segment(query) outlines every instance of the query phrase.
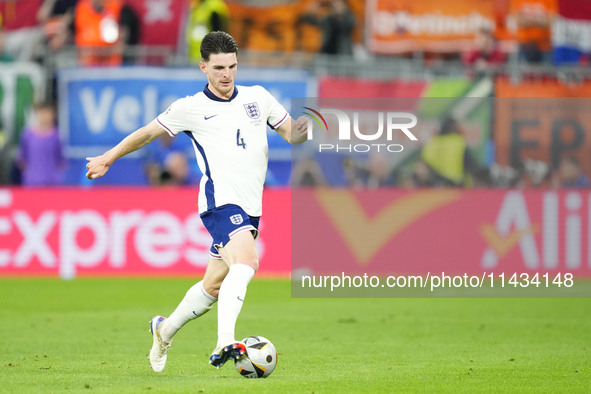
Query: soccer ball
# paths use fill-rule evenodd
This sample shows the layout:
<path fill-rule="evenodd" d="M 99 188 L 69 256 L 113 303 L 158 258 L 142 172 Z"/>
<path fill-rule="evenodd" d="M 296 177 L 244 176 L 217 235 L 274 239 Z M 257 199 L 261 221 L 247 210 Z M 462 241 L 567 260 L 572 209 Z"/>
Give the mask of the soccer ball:
<path fill-rule="evenodd" d="M 246 353 L 241 357 L 235 361 L 235 367 L 241 375 L 247 378 L 267 378 L 274 370 L 277 363 L 277 353 L 273 344 L 266 338 L 259 336 L 251 336 L 246 338 L 242 341 L 246 347 Z"/>

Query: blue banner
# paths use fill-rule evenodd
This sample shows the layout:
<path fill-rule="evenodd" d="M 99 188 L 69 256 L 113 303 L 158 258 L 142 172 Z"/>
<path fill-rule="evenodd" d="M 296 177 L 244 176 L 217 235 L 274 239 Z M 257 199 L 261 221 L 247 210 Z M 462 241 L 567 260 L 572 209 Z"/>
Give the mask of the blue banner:
<path fill-rule="evenodd" d="M 193 95 L 203 90 L 207 80 L 205 75 L 197 68 L 159 68 L 138 66 L 119 68 L 66 69 L 59 72 L 58 77 L 60 103 L 59 108 L 59 124 L 65 146 L 66 156 L 76 162 L 87 157 L 101 154 L 121 141 L 124 137 L 150 122 L 173 102 L 179 98 Z M 316 86 L 313 78 L 308 72 L 296 69 L 269 69 L 240 67 L 236 81 L 236 85 L 262 85 L 289 111 L 292 97 L 316 96 Z M 290 161 L 290 147 L 274 130 L 268 129 L 270 167 L 272 171 L 273 161 Z M 144 183 L 145 179 L 138 173 L 138 180 L 122 179 L 115 174 L 110 173 L 99 183 L 116 184 Z M 80 171 L 70 168 L 67 175 L 68 183 L 80 183 Z M 141 159 L 142 151 L 130 155 L 126 159 L 137 160 Z M 285 174 L 274 178 L 281 178 L 277 183 L 286 183 Z"/>

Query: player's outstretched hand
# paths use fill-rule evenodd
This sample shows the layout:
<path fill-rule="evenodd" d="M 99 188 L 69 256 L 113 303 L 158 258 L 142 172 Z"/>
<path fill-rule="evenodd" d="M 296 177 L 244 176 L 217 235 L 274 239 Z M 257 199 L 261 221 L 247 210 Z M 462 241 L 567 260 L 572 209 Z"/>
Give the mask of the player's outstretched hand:
<path fill-rule="evenodd" d="M 297 144 L 301 143 L 307 140 L 308 132 L 308 118 L 305 116 L 300 116 L 295 123 L 295 132 L 292 136 L 292 141 Z M 313 124 L 310 125 L 313 127 Z"/>
<path fill-rule="evenodd" d="M 110 166 L 104 156 L 104 155 L 99 156 L 85 159 L 89 161 L 86 166 L 88 171 L 86 175 L 87 179 L 95 179 L 103 176 L 108 170 Z"/>

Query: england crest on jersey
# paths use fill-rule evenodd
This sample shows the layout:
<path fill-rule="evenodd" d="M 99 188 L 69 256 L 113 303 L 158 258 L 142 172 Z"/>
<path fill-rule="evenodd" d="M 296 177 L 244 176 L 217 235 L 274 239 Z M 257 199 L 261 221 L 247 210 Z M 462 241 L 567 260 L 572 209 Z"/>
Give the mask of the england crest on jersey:
<path fill-rule="evenodd" d="M 230 217 L 231 222 L 235 225 L 239 225 L 239 224 L 243 223 L 243 217 L 239 214 L 238 214 Z"/>
<path fill-rule="evenodd" d="M 260 111 L 257 103 L 253 101 L 253 103 L 244 104 L 245 109 L 247 114 L 250 118 L 255 119 L 259 118 L 260 114 Z"/>

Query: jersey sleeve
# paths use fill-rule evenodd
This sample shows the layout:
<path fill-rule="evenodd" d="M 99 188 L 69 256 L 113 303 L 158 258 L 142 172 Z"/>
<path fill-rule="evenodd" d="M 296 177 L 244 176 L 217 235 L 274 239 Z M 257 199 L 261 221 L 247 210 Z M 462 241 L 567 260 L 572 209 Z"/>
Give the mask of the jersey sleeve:
<path fill-rule="evenodd" d="M 156 118 L 156 122 L 172 136 L 176 136 L 180 132 L 190 129 L 188 122 L 187 103 L 187 98 L 183 98 L 176 101 L 164 112 Z"/>
<path fill-rule="evenodd" d="M 269 108 L 267 119 L 267 124 L 273 129 L 275 129 L 283 124 L 287 120 L 289 119 L 289 114 L 281 104 L 267 91 L 263 88 L 264 92 L 266 93 L 267 99 L 268 108 Z"/>

